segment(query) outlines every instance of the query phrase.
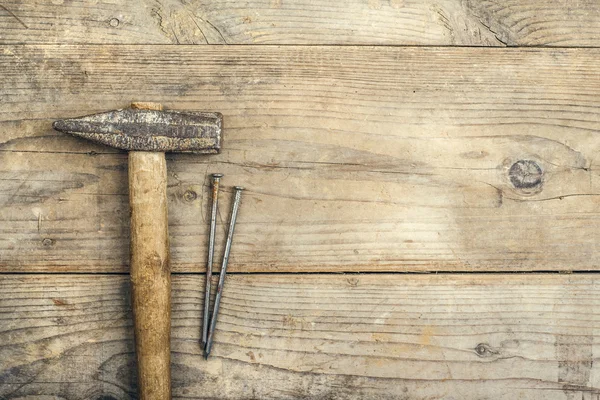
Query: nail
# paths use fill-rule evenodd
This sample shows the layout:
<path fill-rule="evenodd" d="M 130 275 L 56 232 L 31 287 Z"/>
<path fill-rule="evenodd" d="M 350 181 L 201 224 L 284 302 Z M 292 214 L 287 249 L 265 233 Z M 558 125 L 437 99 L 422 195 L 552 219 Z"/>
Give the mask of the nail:
<path fill-rule="evenodd" d="M 210 297 L 214 248 L 215 240 L 216 224 L 218 205 L 218 196 L 220 179 L 224 176 L 221 174 L 212 174 L 212 203 L 209 238 L 205 289 L 204 310 L 202 334 L 202 347 L 205 348 L 207 340 L 209 321 L 209 315 Z"/>
<path fill-rule="evenodd" d="M 205 359 L 207 359 L 211 351 L 215 329 L 225 278 L 229 257 L 231 249 L 235 225 L 240 204 L 242 192 L 245 189 L 236 185 L 235 190 L 235 196 L 233 206 L 232 205 L 231 217 L 224 254 L 219 279 L 212 317 L 210 325 L 210 329 L 204 353 Z"/>

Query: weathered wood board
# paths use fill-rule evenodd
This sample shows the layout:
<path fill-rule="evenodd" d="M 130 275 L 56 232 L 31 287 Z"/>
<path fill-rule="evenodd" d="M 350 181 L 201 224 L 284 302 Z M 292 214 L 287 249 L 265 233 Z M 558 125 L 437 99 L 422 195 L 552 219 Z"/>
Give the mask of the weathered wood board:
<path fill-rule="evenodd" d="M 175 43 L 180 44 L 375 44 L 398 45 L 551 46 L 597 46 L 600 39 L 600 4 L 597 0 L 561 1 L 529 0 L 486 1 L 482 0 L 338 0 L 317 2 L 309 0 L 258 0 L 248 1 L 224 0 L 149 0 L 137 1 L 115 0 L 75 1 L 9 0 L 3 2 L 0 8 L 0 43 L 110 43 L 133 44 Z"/>
<path fill-rule="evenodd" d="M 307 0 L 139 0 L 6 0 L 0 8 L 0 399 L 116 400 L 137 398 L 128 276 L 129 221 L 126 154 L 52 131 L 52 120 L 123 107 L 136 100 L 156 101 L 176 109 L 219 111 L 225 115 L 224 153 L 214 156 L 168 155 L 169 219 L 174 276 L 172 365 L 174 398 L 289 399 L 600 400 L 600 373 L 598 369 L 598 277 L 594 274 L 388 274 L 306 275 L 301 272 L 510 271 L 586 271 L 599 269 L 600 186 L 595 159 L 600 146 L 600 1 L 338 0 L 318 2 Z M 204 270 L 209 200 L 208 174 L 224 172 L 216 257 L 220 261 L 233 184 L 246 187 L 212 359 L 202 360 L 199 343 L 204 279 L 195 273 Z M 246 275 L 234 272 L 282 272 Z M 467 47 L 401 47 L 410 45 Z"/>
<path fill-rule="evenodd" d="M 502 49 L 281 46 L 3 46 L 0 57 L 3 107 L 0 112 L 0 264 L 4 271 L 126 271 L 128 259 L 127 154 L 52 131 L 52 120 L 127 106 L 131 100 L 153 100 L 178 109 L 217 111 L 224 113 L 224 145 L 222 155 L 169 155 L 170 223 L 174 271 L 202 271 L 205 258 L 208 173 L 225 173 L 218 237 L 223 240 L 232 185 L 246 186 L 231 263 L 231 271 L 441 271 L 592 270 L 600 266 L 599 235 L 600 190 L 595 159 L 600 149 L 600 49 Z"/>
<path fill-rule="evenodd" d="M 174 398 L 237 399 L 474 399 L 479 400 L 600 399 L 599 348 L 600 291 L 598 275 L 585 274 L 563 275 L 365 275 L 229 275 L 212 358 L 206 362 L 201 355 L 199 341 L 203 281 L 198 275 L 174 276 L 172 365 Z M 4 275 L 0 277 L 0 397 L 4 399 L 44 398 L 43 395 L 72 399 L 128 399 L 135 391 L 131 316 L 128 301 L 128 278 L 124 276 L 60 275 Z"/>

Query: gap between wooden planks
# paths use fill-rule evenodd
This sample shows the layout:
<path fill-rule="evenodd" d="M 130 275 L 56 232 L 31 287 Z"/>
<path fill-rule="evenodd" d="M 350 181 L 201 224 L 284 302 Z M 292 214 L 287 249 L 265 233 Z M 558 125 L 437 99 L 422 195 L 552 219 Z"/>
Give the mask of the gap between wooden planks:
<path fill-rule="evenodd" d="M 201 271 L 204 267 L 208 209 L 208 173 L 225 173 L 218 237 L 223 240 L 232 185 L 246 185 L 230 271 L 246 272 L 359 271 L 482 271 L 595 270 L 600 263 L 598 220 L 600 207 L 595 159 L 600 146 L 600 73 L 598 49 L 500 49 L 295 46 L 4 46 L 0 54 L 0 74 L 3 78 L 3 106 L 0 112 L 0 264 L 4 272 L 126 272 L 128 255 L 127 155 L 52 131 L 52 120 L 122 107 L 137 99 L 154 100 L 173 108 L 223 112 L 225 124 L 223 153 L 217 156 L 169 155 L 169 207 L 174 271 Z"/>
<path fill-rule="evenodd" d="M 391 275 L 382 274 L 360 275 L 232 275 L 227 278 L 213 356 L 205 362 L 199 347 L 203 281 L 201 276 L 184 274 L 173 277 L 173 389 L 175 397 L 290 399 L 336 398 L 391 399 L 426 398 L 500 400 L 597 398 L 600 394 L 597 357 L 600 296 L 597 274 Z M 64 398 L 109 396 L 121 400 L 136 392 L 128 277 L 113 275 L 0 275 L 0 397 L 8 399 L 47 395 Z"/>
<path fill-rule="evenodd" d="M 597 46 L 600 39 L 600 6 L 596 0 L 562 1 L 528 0 L 507 0 L 500 2 L 477 0 L 468 1 L 454 0 L 336 0 L 321 2 L 306 0 L 254 0 L 241 2 L 233 0 L 196 1 L 158 0 L 129 1 L 123 0 L 98 0 L 92 4 L 59 0 L 51 2 L 39 0 L 5 0 L 0 8 L 0 43 L 96 43 L 145 44 L 167 43 L 178 44 L 337 44 L 511 46 Z"/>

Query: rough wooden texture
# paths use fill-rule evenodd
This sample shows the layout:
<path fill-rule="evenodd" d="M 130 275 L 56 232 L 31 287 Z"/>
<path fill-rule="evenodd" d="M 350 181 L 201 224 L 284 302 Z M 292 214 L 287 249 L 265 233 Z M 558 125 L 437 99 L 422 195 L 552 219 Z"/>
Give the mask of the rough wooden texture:
<path fill-rule="evenodd" d="M 529 0 L 488 1 L 484 0 L 339 0 L 317 2 L 309 0 L 258 0 L 248 1 L 226 0 L 148 0 L 138 1 L 116 0 L 80 1 L 7 0 L 0 6 L 0 43 L 109 43 L 136 44 L 164 43 L 183 44 L 312 44 L 465 45 L 500 46 L 597 46 L 600 39 L 600 5 L 597 0 L 563 1 Z"/>
<path fill-rule="evenodd" d="M 236 231 L 236 248 L 231 260 L 231 271 L 566 270 L 596 269 L 600 263 L 598 219 L 600 186 L 595 160 L 600 149 L 600 49 L 529 49 L 248 46 L 5 46 L 0 57 L 0 72 L 4 85 L 0 118 L 0 264 L 5 271 L 127 271 L 128 237 L 126 154 L 52 131 L 52 120 L 127 106 L 132 99 L 154 100 L 176 109 L 219 111 L 224 114 L 224 147 L 221 155 L 168 155 L 170 224 L 173 263 L 175 271 L 201 271 L 204 267 L 208 227 L 209 173 L 224 172 L 221 210 L 229 210 L 233 184 L 248 188 Z M 225 214 L 221 211 L 217 249 L 223 248 Z"/>
<path fill-rule="evenodd" d="M 171 279 L 167 200 L 167 176 L 165 155 L 161 153 L 140 152 L 132 151 L 129 155 L 128 165 L 129 199 L 131 215 L 130 230 L 131 237 L 130 252 L 131 259 L 130 268 L 137 368 L 138 397 L 143 400 L 171 400 L 170 352 L 171 308 Z M 130 108 L 162 111 L 163 107 L 160 103 L 134 102 Z"/>
<path fill-rule="evenodd" d="M 129 195 L 131 211 L 131 269 L 132 301 L 135 326 L 136 355 L 138 364 L 138 383 L 140 400 L 171 400 L 170 380 L 171 275 L 170 266 L 166 186 L 167 182 L 166 162 L 164 153 L 131 151 L 129 155 Z"/>
<path fill-rule="evenodd" d="M 229 275 L 227 280 L 213 354 L 209 361 L 203 360 L 199 343 L 203 280 L 201 276 L 174 276 L 173 323 L 173 394 L 175 398 L 280 399 L 375 399 L 572 400 L 600 398 L 599 333 L 600 282 L 597 275 L 376 275 L 333 276 L 299 275 Z M 66 399 L 129 399 L 135 389 L 131 318 L 127 303 L 128 279 L 124 276 L 5 276 L 0 276 L 0 397 L 4 399 L 42 398 L 44 394 Z"/>

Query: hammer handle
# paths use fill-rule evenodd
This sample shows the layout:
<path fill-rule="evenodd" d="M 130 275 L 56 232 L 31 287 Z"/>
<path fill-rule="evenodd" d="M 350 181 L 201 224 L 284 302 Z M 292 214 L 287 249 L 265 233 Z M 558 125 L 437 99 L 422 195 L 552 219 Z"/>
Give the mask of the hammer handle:
<path fill-rule="evenodd" d="M 167 400 L 171 399 L 170 378 L 170 317 L 171 309 L 170 286 L 170 264 L 166 189 L 167 185 L 166 162 L 164 153 L 131 151 L 129 155 L 129 195 L 131 214 L 131 246 L 130 250 L 131 260 L 130 266 L 138 375 L 139 396 L 141 400 Z"/>

